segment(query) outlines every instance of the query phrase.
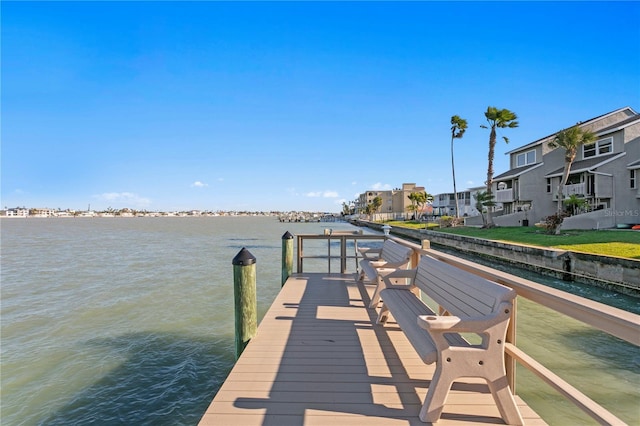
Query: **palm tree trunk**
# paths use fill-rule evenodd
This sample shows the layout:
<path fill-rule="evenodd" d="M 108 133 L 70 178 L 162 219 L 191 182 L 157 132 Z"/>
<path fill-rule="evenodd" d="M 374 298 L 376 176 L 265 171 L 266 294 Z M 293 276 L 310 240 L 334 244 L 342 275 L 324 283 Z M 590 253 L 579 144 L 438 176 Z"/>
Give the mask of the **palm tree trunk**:
<path fill-rule="evenodd" d="M 488 160 L 487 181 L 486 183 L 487 187 L 487 193 L 491 195 L 492 194 L 493 172 L 493 165 L 494 155 L 496 140 L 496 135 L 495 124 L 491 128 L 489 146 Z M 492 217 L 492 206 L 487 206 L 486 227 L 493 227 L 494 225 Z"/>
<path fill-rule="evenodd" d="M 454 191 L 455 207 L 455 217 L 459 219 L 459 207 L 457 195 L 456 180 L 455 176 L 454 157 L 454 138 L 452 135 L 451 142 L 451 159 L 452 165 L 453 187 Z"/>

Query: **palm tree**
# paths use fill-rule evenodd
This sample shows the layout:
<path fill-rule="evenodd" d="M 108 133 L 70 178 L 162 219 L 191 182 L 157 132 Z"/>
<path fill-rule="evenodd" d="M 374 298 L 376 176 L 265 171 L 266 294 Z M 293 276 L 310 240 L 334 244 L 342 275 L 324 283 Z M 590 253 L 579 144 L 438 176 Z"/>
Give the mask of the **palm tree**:
<path fill-rule="evenodd" d="M 372 200 L 371 205 L 372 213 L 374 214 L 378 212 L 379 209 L 382 205 L 382 198 L 379 196 L 377 196 Z"/>
<path fill-rule="evenodd" d="M 371 221 L 373 221 L 373 205 L 370 203 L 365 206 L 364 211 L 363 209 L 364 214 L 368 215 Z"/>
<path fill-rule="evenodd" d="M 348 215 L 350 214 L 350 210 L 349 206 L 346 202 L 342 202 L 342 214 L 343 216 Z"/>
<path fill-rule="evenodd" d="M 572 193 L 565 201 L 564 199 L 564 203 L 569 210 L 571 215 L 577 214 L 582 208 L 588 204 L 587 200 L 578 196 Z"/>
<path fill-rule="evenodd" d="M 454 159 L 454 139 L 461 138 L 465 132 L 467 128 L 467 121 L 461 118 L 457 115 L 451 116 L 451 155 L 452 169 L 453 185 L 455 202 L 456 210 L 456 218 L 459 218 L 459 207 L 457 193 L 455 174 Z"/>
<path fill-rule="evenodd" d="M 413 203 L 407 207 L 407 211 L 414 213 L 412 215 L 413 219 L 417 219 L 417 212 L 418 208 L 416 204 Z"/>
<path fill-rule="evenodd" d="M 519 124 L 515 113 L 507 109 L 498 109 L 495 107 L 488 107 L 485 113 L 486 120 L 489 123 L 489 127 L 482 125 L 483 128 L 490 128 L 489 148 L 488 159 L 487 179 L 486 184 L 488 193 L 492 194 L 493 174 L 493 164 L 496 139 L 496 128 L 513 128 L 518 127 Z M 492 220 L 490 207 L 487 211 L 487 216 L 486 227 L 491 227 L 495 226 Z M 508 138 L 503 136 L 506 143 L 509 142 Z"/>
<path fill-rule="evenodd" d="M 489 209 L 489 207 L 493 207 L 495 204 L 492 193 L 485 191 L 477 191 L 473 196 L 476 201 L 475 207 L 480 213 L 484 224 L 486 227 L 487 223 L 484 213 L 484 208 L 487 207 L 487 212 Z"/>
<path fill-rule="evenodd" d="M 411 201 L 411 205 L 406 209 L 414 213 L 414 219 L 416 218 L 416 214 L 418 210 L 418 201 L 419 193 L 417 192 L 413 192 L 408 195 L 408 199 Z"/>
<path fill-rule="evenodd" d="M 563 130 L 557 133 L 553 140 L 548 143 L 549 148 L 563 148 L 565 151 L 565 160 L 563 174 L 557 190 L 557 196 L 558 202 L 557 209 L 557 213 L 560 214 L 563 208 L 563 190 L 569 177 L 571 166 L 576 156 L 578 150 L 581 146 L 593 144 L 596 138 L 595 134 L 587 130 L 583 130 L 577 125 L 567 129 Z M 559 233 L 560 226 L 557 230 Z"/>
<path fill-rule="evenodd" d="M 430 204 L 433 202 L 434 198 L 434 196 L 425 191 L 425 192 L 420 193 L 424 196 L 418 200 L 418 204 L 419 208 L 426 204 Z"/>

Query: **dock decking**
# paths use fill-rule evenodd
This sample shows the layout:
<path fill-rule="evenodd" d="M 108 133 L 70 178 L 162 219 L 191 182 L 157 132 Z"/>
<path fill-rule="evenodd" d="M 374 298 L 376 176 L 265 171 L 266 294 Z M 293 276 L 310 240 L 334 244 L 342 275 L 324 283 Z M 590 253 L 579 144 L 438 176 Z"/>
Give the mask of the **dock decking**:
<path fill-rule="evenodd" d="M 375 324 L 377 312 L 367 308 L 374 287 L 356 282 L 354 274 L 336 274 L 304 273 L 291 276 L 260 323 L 257 335 L 249 343 L 198 425 L 272 425 L 276 426 L 299 425 L 368 425 L 425 425 L 417 418 L 435 366 L 423 364 L 392 318 L 385 327 Z M 484 424 L 504 424 L 485 383 L 480 379 L 468 379 L 454 384 L 438 425 Z M 526 425 L 542 425 L 547 424 L 517 396 L 516 399 Z"/>

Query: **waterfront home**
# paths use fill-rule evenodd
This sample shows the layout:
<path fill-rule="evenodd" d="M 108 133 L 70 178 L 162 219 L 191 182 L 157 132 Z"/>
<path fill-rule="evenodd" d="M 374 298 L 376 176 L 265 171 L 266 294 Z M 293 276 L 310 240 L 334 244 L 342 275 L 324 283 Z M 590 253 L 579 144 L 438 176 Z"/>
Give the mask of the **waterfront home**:
<path fill-rule="evenodd" d="M 17 208 L 12 208 L 5 210 L 4 215 L 4 216 L 9 217 L 20 217 L 24 218 L 28 217 L 29 213 L 29 210 L 25 208 L 21 208 L 15 207 Z"/>
<path fill-rule="evenodd" d="M 558 133 L 551 134 L 506 153 L 510 156 L 510 169 L 494 177 L 493 188 L 495 200 L 502 208 L 493 218 L 497 226 L 519 226 L 526 220 L 532 225 L 557 211 L 557 204 L 574 195 L 585 202 L 585 208 L 578 214 L 564 220 L 564 228 L 583 229 L 610 228 L 623 223 L 640 223 L 640 185 L 638 178 L 640 167 L 640 115 L 627 106 L 577 124 L 581 129 L 593 132 L 596 136 L 595 143 L 581 147 L 572 165 L 568 181 L 564 188 L 562 200 L 558 200 L 557 191 L 563 172 L 565 150 L 560 148 L 550 148 L 549 143 Z M 480 224 L 479 218 L 467 220 L 467 224 Z"/>

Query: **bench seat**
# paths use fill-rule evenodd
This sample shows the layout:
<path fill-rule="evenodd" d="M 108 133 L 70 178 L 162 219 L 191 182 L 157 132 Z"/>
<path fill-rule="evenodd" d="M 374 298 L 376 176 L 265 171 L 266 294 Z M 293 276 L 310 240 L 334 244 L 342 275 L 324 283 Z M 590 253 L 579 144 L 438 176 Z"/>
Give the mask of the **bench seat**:
<path fill-rule="evenodd" d="M 417 318 L 424 315 L 437 315 L 407 288 L 400 291 L 383 291 L 385 297 L 384 302 L 386 309 L 394 312 L 394 318 L 424 363 L 431 364 L 437 361 L 437 348 L 431 337 L 429 332 L 425 329 L 418 326 Z M 452 346 L 471 346 L 461 335 L 457 334 L 447 334 L 445 337 Z M 386 318 L 379 318 L 378 323 L 386 323 Z M 389 312 L 385 312 L 380 316 L 384 317 Z"/>
<path fill-rule="evenodd" d="M 391 314 L 425 364 L 436 363 L 436 368 L 420 413 L 420 420 L 434 423 L 438 421 L 442 412 L 450 389 L 454 381 L 464 377 L 475 377 L 485 379 L 502 417 L 507 424 L 524 424 L 508 384 L 504 360 L 504 344 L 516 294 L 515 290 L 485 279 L 429 256 L 422 256 L 417 268 L 406 270 L 379 270 L 384 286 L 380 293 L 383 303 L 378 316 L 378 324 L 385 324 Z M 416 295 L 418 289 L 438 305 L 438 315 Z M 478 336 L 479 344 L 469 343 L 461 333 L 470 333 Z M 394 284 L 399 279 L 406 279 L 410 282 L 405 285 Z"/>
<path fill-rule="evenodd" d="M 389 270 L 408 268 L 410 265 L 411 256 L 413 251 L 410 247 L 406 247 L 391 240 L 386 239 L 380 249 L 370 248 L 359 248 L 358 250 L 363 257 L 360 263 L 361 273 L 360 271 L 359 281 L 363 281 L 366 279 L 377 286 L 370 303 L 370 307 L 377 306 L 380 299 L 380 291 L 385 287 L 377 271 L 382 268 Z"/>

